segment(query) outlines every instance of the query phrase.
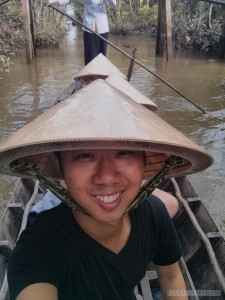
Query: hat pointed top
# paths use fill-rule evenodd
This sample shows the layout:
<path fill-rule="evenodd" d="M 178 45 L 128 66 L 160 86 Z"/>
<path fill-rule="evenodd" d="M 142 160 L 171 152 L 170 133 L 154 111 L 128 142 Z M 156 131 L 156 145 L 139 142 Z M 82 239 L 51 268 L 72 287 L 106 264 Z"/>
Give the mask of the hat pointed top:
<path fill-rule="evenodd" d="M 122 78 L 117 73 L 113 73 L 106 78 L 105 81 L 111 85 L 124 93 L 128 96 L 133 100 L 143 105 L 147 108 L 153 111 L 156 111 L 158 108 L 158 106 L 151 100 L 146 96 L 140 92 L 129 83 L 126 79 Z"/>
<path fill-rule="evenodd" d="M 101 53 L 97 56 L 86 65 L 74 78 L 76 80 L 80 78 L 86 77 L 89 76 L 98 76 L 102 78 L 106 78 L 108 76 L 112 73 L 118 73 L 121 77 L 126 78 L 126 76 L 113 64 Z"/>

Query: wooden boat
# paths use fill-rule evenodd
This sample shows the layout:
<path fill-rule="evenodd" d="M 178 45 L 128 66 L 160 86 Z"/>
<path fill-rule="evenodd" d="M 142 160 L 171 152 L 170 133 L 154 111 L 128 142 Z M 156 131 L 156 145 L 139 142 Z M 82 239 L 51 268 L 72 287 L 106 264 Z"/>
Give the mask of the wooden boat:
<path fill-rule="evenodd" d="M 22 231 L 26 226 L 27 222 L 27 218 L 31 205 L 41 199 L 43 195 L 43 191 L 40 187 L 39 182 L 31 179 L 22 179 L 18 179 L 13 193 L 7 206 L 1 217 L 0 222 L 0 288 L 0 299 L 4 300 L 9 298 L 8 293 L 8 289 L 6 277 L 6 273 L 8 260 L 13 249 L 19 236 Z"/>
<path fill-rule="evenodd" d="M 225 241 L 205 207 L 190 183 L 187 176 L 164 180 L 160 188 L 176 196 L 180 203 L 180 208 L 177 214 L 173 220 L 183 251 L 183 256 L 180 261 L 180 265 L 183 272 L 187 287 L 189 299 L 194 300 L 201 299 L 206 296 L 210 299 L 225 299 L 225 282 L 224 278 L 225 272 Z M 36 180 L 25 178 L 18 179 L 18 180 L 13 194 L 0 221 L 0 300 L 9 300 L 6 271 L 8 260 L 13 249 L 21 233 L 27 225 L 28 214 L 32 206 L 43 198 L 44 187 Z M 153 265 L 150 265 L 145 276 L 134 290 L 138 293 L 141 294 L 144 300 L 159 299 L 163 299 L 160 291 L 158 277 Z M 55 103 L 60 102 L 74 93 L 76 89 L 76 83 L 75 81 L 56 99 Z M 181 291 L 171 291 L 171 293 L 177 293 L 177 300 Z"/>
<path fill-rule="evenodd" d="M 178 213 L 174 219 L 174 222 L 183 251 L 183 256 L 180 263 L 186 282 L 189 295 L 189 299 L 203 299 L 204 296 L 208 296 L 208 299 L 225 299 L 225 283 L 224 279 L 225 271 L 225 241 L 211 217 L 190 183 L 187 177 L 180 177 L 178 178 L 165 180 L 160 188 L 161 188 L 175 195 L 180 200 L 180 208 Z M 25 178 L 20 178 L 17 182 L 14 192 L 1 219 L 0 226 L 0 300 L 9 300 L 6 278 L 7 263 L 11 253 L 20 233 L 26 226 L 28 213 L 33 204 L 39 201 L 43 195 L 43 189 L 37 180 Z M 145 277 L 135 289 L 142 295 L 144 300 L 157 299 L 162 299 L 160 292 L 158 278 L 153 266 L 150 265 Z"/>

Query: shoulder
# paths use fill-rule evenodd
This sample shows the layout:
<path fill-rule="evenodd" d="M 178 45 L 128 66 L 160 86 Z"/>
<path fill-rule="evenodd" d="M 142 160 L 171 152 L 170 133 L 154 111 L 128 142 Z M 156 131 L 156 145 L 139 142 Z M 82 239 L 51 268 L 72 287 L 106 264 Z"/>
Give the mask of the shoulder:
<path fill-rule="evenodd" d="M 166 228 L 168 223 L 171 224 L 171 220 L 164 204 L 159 198 L 154 195 L 150 195 L 134 210 L 132 214 L 134 219 L 137 220 L 134 222 L 137 222 L 142 230 L 146 231 L 147 234 L 156 235 L 157 235 L 165 228 Z"/>
<path fill-rule="evenodd" d="M 69 218 L 71 215 L 71 210 L 68 206 L 63 203 L 60 203 L 60 204 L 50 209 L 47 209 L 37 214 L 36 219 L 36 220 L 34 223 L 35 228 L 47 226 L 49 226 L 52 224 L 58 223 L 58 221 L 60 225 L 62 219 Z"/>
<path fill-rule="evenodd" d="M 173 235 L 175 231 L 175 229 L 172 221 L 165 205 L 158 197 L 154 195 L 149 195 L 144 201 L 138 208 L 138 212 L 142 225 L 148 234 L 152 234 L 153 235 L 155 240 L 157 240 L 163 236 L 172 234 Z"/>
<path fill-rule="evenodd" d="M 155 254 L 153 262 L 158 265 L 167 265 L 171 264 L 175 262 L 180 258 L 181 254 L 181 249 L 177 234 L 172 220 L 164 203 L 155 195 L 152 195 L 145 200 L 145 210 L 148 211 L 148 216 L 146 216 L 145 220 L 152 219 L 148 221 L 151 226 L 150 231 L 154 230 L 156 248 L 155 249 Z"/>
<path fill-rule="evenodd" d="M 159 197 L 152 194 L 151 195 L 147 197 L 141 205 L 141 209 L 147 213 L 153 215 L 168 215 L 168 213 L 165 205 L 161 199 Z"/>
<path fill-rule="evenodd" d="M 51 209 L 42 212 L 36 215 L 34 220 L 32 224 L 27 227 L 22 233 L 17 243 L 16 248 L 17 249 L 21 247 L 22 248 L 34 247 L 41 250 L 43 246 L 49 244 L 49 241 L 51 241 L 51 244 L 57 245 L 59 240 L 60 236 L 64 235 L 64 226 L 70 223 L 72 213 L 70 209 L 65 204 L 61 203 L 61 204 Z"/>
<path fill-rule="evenodd" d="M 65 275 L 65 271 L 63 263 L 63 260 L 65 256 L 65 252 L 64 243 L 59 242 L 65 234 L 65 231 L 60 223 L 68 222 L 69 207 L 65 209 L 63 203 L 58 206 L 46 211 L 41 212 L 33 224 L 23 231 L 10 257 L 8 267 L 8 280 L 10 285 L 10 289 L 17 295 L 24 287 L 37 282 L 47 282 L 56 284 L 58 282 L 58 278 Z M 61 270 L 60 275 L 57 269 Z"/>
<path fill-rule="evenodd" d="M 179 209 L 179 203 L 176 197 L 175 197 L 171 194 L 160 189 L 156 188 L 153 192 L 153 195 L 157 196 L 165 205 L 170 216 L 172 218 L 176 215 Z"/>
<path fill-rule="evenodd" d="M 137 229 L 138 235 L 142 232 L 141 236 L 142 242 L 144 249 L 148 249 L 148 252 L 152 255 L 149 259 L 158 265 L 167 265 L 174 262 L 178 260 L 181 254 L 181 252 L 175 228 L 166 208 L 163 202 L 159 198 L 154 195 L 151 195 L 144 200 L 133 213 L 131 219 Z"/>

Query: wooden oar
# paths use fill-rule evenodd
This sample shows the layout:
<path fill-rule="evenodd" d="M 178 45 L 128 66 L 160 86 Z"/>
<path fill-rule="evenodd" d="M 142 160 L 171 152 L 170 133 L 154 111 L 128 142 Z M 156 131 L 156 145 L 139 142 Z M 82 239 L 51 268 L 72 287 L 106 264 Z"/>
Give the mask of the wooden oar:
<path fill-rule="evenodd" d="M 131 77 L 131 76 L 133 72 L 134 61 L 137 49 L 136 48 L 132 51 L 133 55 L 132 60 L 131 59 L 130 63 L 127 75 L 128 83 L 130 81 Z"/>
<path fill-rule="evenodd" d="M 0 6 L 7 3 L 8 2 L 12 0 L 6 0 L 4 1 L 1 3 L 0 2 Z"/>
<path fill-rule="evenodd" d="M 175 88 L 169 83 L 157 74 L 148 68 L 131 56 L 121 49 L 116 46 L 108 40 L 103 37 L 86 26 L 81 22 L 76 19 L 57 7 L 51 4 L 48 4 L 47 6 L 52 8 L 70 19 L 84 28 L 88 30 L 106 42 L 118 51 L 120 52 L 137 64 L 153 75 L 164 83 L 168 86 L 178 94 L 188 101 L 197 108 L 204 113 L 206 113 L 204 109 L 203 109 L 199 106 L 189 99 L 182 93 Z"/>

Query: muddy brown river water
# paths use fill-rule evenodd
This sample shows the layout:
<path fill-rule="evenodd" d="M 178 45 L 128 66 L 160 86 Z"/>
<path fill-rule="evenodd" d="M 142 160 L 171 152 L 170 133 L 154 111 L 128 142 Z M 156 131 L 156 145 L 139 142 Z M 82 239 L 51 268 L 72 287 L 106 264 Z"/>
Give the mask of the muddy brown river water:
<path fill-rule="evenodd" d="M 225 236 L 225 186 L 224 182 L 225 176 L 225 62 L 215 58 L 178 55 L 170 62 L 155 57 L 155 41 L 144 37 L 121 37 L 110 35 L 110 41 L 131 55 L 133 48 L 138 48 L 137 59 L 142 63 L 158 74 L 194 102 L 206 111 L 205 115 L 186 100 L 177 94 L 153 75 L 135 64 L 131 81 L 133 85 L 154 101 L 159 106 L 159 113 L 164 119 L 210 152 L 214 158 L 214 164 L 208 169 L 201 173 L 189 176 L 189 178 L 220 229 Z M 39 115 L 54 103 L 57 95 L 71 83 L 75 74 L 83 67 L 83 49 L 82 32 L 76 27 L 71 27 L 67 39 L 60 48 L 38 50 L 36 59 L 33 64 L 27 66 L 23 52 L 16 55 L 12 71 L 8 74 L 0 74 L 0 141 L 6 139 L 11 133 Z M 0 175 L 0 212 L 3 210 L 13 188 L 15 179 L 4 175 Z M 128 59 L 109 46 L 108 57 L 126 75 L 129 63 Z"/>

